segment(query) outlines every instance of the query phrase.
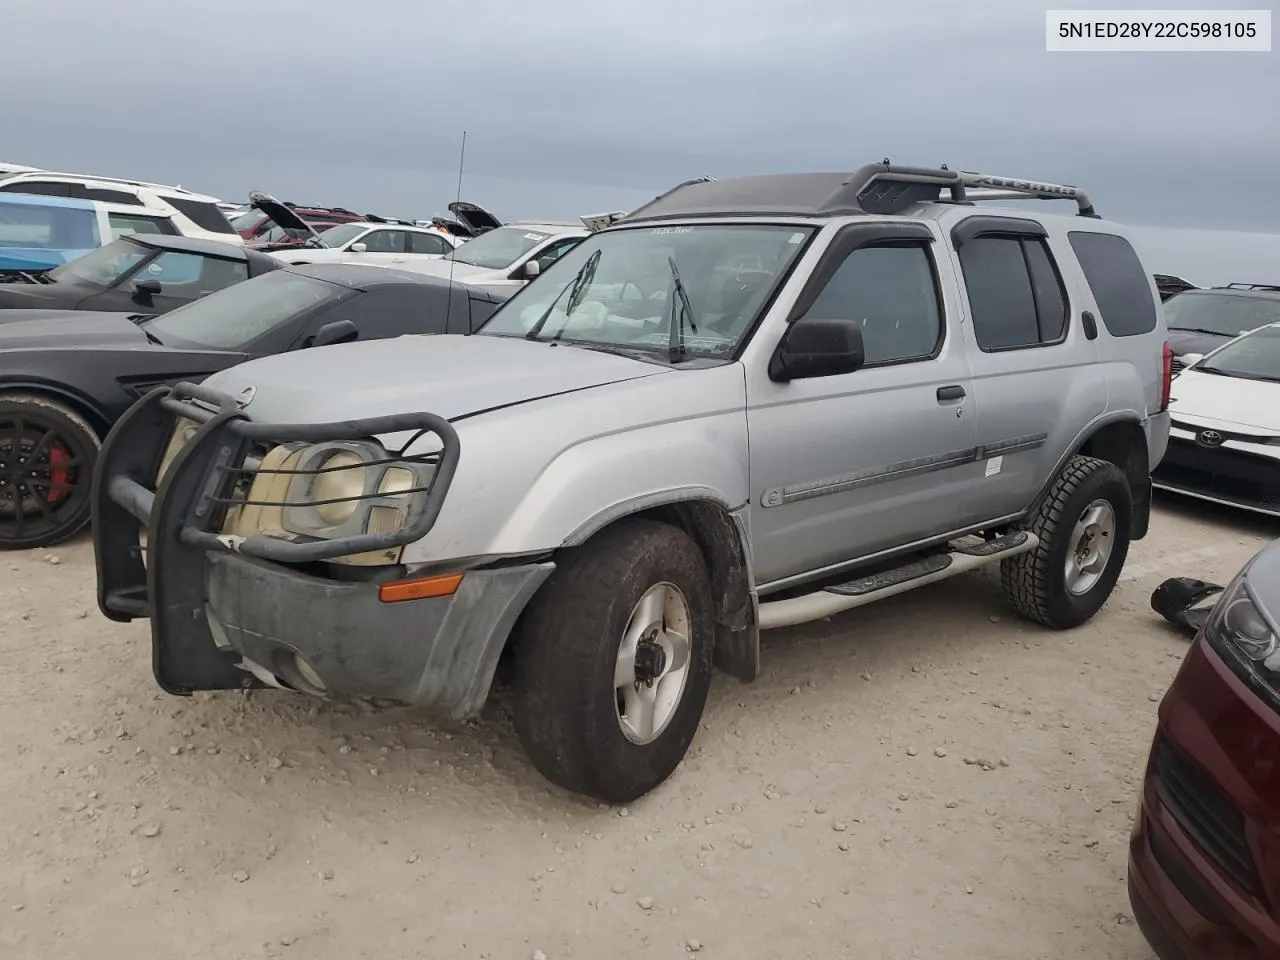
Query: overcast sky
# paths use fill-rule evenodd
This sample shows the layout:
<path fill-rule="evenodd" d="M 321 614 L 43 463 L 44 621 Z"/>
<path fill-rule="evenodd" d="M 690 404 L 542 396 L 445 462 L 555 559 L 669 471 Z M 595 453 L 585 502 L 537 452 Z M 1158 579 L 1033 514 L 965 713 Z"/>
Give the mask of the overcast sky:
<path fill-rule="evenodd" d="M 0 159 L 52 168 L 160 180 L 236 200 L 256 188 L 299 202 L 335 204 L 397 216 L 430 216 L 455 198 L 461 131 L 469 131 L 462 194 L 505 218 L 572 215 L 632 207 L 688 176 L 850 168 L 883 158 L 1079 184 L 1089 190 L 1103 216 L 1140 223 L 1275 231 L 1280 220 L 1280 193 L 1272 183 L 1280 153 L 1280 53 L 1160 54 L 1045 53 L 1044 4 L 1022 0 L 874 2 L 863 0 L 639 0 L 439 3 L 413 0 L 7 0 L 0 81 Z"/>

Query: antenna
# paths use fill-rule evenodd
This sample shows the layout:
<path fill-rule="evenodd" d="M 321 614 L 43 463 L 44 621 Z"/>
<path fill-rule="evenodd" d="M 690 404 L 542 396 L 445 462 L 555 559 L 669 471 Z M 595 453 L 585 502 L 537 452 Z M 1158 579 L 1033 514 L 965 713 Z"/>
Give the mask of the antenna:
<path fill-rule="evenodd" d="M 455 262 L 450 252 L 449 271 L 446 307 L 446 318 L 445 331 L 449 331 L 449 321 L 453 297 L 453 278 Z M 462 136 L 459 165 L 456 203 L 461 203 L 462 182 L 465 159 L 465 152 L 467 132 L 464 128 Z M 458 248 L 454 247 L 453 252 Z"/>

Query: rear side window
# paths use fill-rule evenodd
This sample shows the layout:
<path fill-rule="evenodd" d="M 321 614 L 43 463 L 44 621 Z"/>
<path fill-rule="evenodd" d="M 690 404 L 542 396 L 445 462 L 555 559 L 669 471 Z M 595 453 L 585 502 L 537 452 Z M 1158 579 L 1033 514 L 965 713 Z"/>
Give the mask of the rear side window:
<path fill-rule="evenodd" d="M 212 232 L 232 234 L 237 233 L 223 212 L 215 203 L 174 196 L 167 196 L 163 199 L 202 229 Z"/>
<path fill-rule="evenodd" d="M 1068 310 L 1061 280 L 1047 245 L 1040 237 L 988 235 L 971 239 L 959 247 L 958 254 L 967 290 L 975 335 L 980 349 L 987 352 L 1043 346 L 1059 343 L 1065 340 Z"/>
<path fill-rule="evenodd" d="M 178 235 L 178 231 L 168 218 L 138 214 L 108 213 L 108 221 L 112 238 L 138 233 L 151 234 Z"/>
<path fill-rule="evenodd" d="M 0 248 L 29 248 L 71 250 L 87 250 L 100 246 L 94 211 L 30 204 L 21 204 L 0 200 Z"/>
<path fill-rule="evenodd" d="M 444 254 L 452 248 L 442 237 L 431 233 L 415 233 L 408 233 L 410 244 L 410 252 L 417 254 Z"/>
<path fill-rule="evenodd" d="M 136 194 L 119 190 L 85 186 L 80 184 L 72 184 L 72 196 L 97 201 L 116 203 L 133 206 L 143 206 Z"/>
<path fill-rule="evenodd" d="M 20 181 L 0 185 L 0 191 L 38 195 L 68 197 L 72 196 L 70 184 L 64 182 L 48 181 Z"/>
<path fill-rule="evenodd" d="M 1126 239 L 1117 235 L 1073 230 L 1068 237 L 1096 302 L 1103 323 L 1110 334 L 1117 337 L 1140 335 L 1154 331 L 1157 321 L 1155 302 L 1148 277 L 1136 252 Z"/>

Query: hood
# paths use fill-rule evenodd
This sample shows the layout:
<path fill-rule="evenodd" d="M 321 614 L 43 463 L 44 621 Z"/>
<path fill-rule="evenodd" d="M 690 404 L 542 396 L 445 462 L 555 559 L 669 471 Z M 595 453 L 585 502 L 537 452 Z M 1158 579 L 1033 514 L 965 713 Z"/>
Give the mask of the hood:
<path fill-rule="evenodd" d="M 449 204 L 447 208 L 467 231 L 473 235 L 502 226 L 502 222 L 486 210 L 474 204 L 467 202 L 457 201 Z"/>
<path fill-rule="evenodd" d="M 19 279 L 12 279 L 15 275 L 0 279 L 0 317 L 11 310 L 36 310 L 73 305 L 89 294 L 82 289 L 77 294 L 70 284 L 59 283 L 49 279 L 46 274 L 29 274 L 34 279 L 27 279 L 18 274 Z"/>
<path fill-rule="evenodd" d="M 131 318 L 134 314 L 84 311 L 33 310 L 0 311 L 0 352 L 13 349 L 84 347 L 148 346 L 149 342 L 144 332 Z"/>
<path fill-rule="evenodd" d="M 442 257 L 419 261 L 417 257 L 410 262 L 396 265 L 398 269 L 408 269 L 414 272 L 448 280 L 451 276 L 454 281 L 465 283 L 482 282 L 496 278 L 503 279 L 507 276 L 507 270 L 495 270 L 491 268 L 448 260 Z"/>
<path fill-rule="evenodd" d="M 254 191 L 249 194 L 252 206 L 266 215 L 275 223 L 286 230 L 299 234 L 303 240 L 313 239 L 324 246 L 319 234 L 302 218 L 286 204 L 262 192 Z"/>
<path fill-rule="evenodd" d="M 1211 421 L 1229 430 L 1242 428 L 1280 435 L 1280 383 L 1245 379 L 1196 372 L 1194 365 L 1180 373 L 1172 383 L 1170 411 L 1174 420 L 1186 418 L 1196 422 Z"/>
<path fill-rule="evenodd" d="M 1175 356 L 1180 356 L 1190 353 L 1206 354 L 1234 338 L 1226 335 L 1211 334 L 1173 329 L 1167 329 L 1167 338 Z"/>
<path fill-rule="evenodd" d="M 503 337 L 468 335 L 417 335 L 315 348 L 251 360 L 207 379 L 207 386 L 234 395 L 252 385 L 256 392 L 247 413 L 256 420 L 276 422 L 328 422 L 420 411 L 452 419 L 564 393 L 670 372 L 659 365 L 575 347 Z"/>
<path fill-rule="evenodd" d="M 72 250 L 58 249 L 5 247 L 0 249 L 0 270 L 15 270 L 39 272 L 53 268 L 88 253 L 90 249 L 76 249 Z"/>

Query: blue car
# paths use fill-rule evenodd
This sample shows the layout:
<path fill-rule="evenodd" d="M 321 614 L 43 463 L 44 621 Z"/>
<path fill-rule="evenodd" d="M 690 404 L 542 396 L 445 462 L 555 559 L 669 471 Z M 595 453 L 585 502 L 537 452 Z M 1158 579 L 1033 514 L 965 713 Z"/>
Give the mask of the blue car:
<path fill-rule="evenodd" d="M 0 194 L 0 272 L 41 273 L 74 259 L 119 237 L 137 233 L 176 235 L 178 231 L 169 217 L 156 211 L 93 200 L 8 192 Z"/>

